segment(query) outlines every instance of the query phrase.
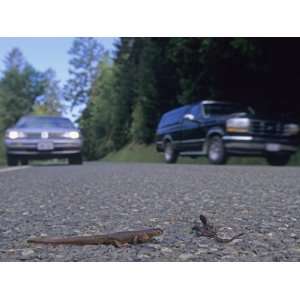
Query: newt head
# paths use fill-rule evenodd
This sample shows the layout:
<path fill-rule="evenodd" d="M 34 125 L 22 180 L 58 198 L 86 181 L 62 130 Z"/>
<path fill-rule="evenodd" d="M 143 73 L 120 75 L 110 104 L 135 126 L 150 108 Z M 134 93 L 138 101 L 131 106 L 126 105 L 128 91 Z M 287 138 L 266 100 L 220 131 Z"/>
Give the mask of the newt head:
<path fill-rule="evenodd" d="M 207 224 L 207 218 L 203 215 L 201 213 L 199 217 L 203 225 L 206 226 Z"/>
<path fill-rule="evenodd" d="M 163 230 L 159 228 L 153 228 L 155 229 L 151 229 L 151 233 L 148 234 L 152 237 L 159 236 L 162 234 L 163 234 Z"/>

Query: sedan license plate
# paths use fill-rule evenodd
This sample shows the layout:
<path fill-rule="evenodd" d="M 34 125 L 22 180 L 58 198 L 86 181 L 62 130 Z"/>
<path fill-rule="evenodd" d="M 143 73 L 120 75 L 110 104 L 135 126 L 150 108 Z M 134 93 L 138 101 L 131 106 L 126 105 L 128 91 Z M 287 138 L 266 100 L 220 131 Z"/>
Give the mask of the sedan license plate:
<path fill-rule="evenodd" d="M 38 143 L 37 149 L 41 151 L 50 151 L 54 149 L 53 143 L 49 142 L 40 142 L 42 143 Z"/>
<path fill-rule="evenodd" d="M 281 147 L 280 144 L 273 144 L 269 143 L 271 144 L 266 144 L 266 150 L 271 152 L 275 152 L 280 151 Z"/>

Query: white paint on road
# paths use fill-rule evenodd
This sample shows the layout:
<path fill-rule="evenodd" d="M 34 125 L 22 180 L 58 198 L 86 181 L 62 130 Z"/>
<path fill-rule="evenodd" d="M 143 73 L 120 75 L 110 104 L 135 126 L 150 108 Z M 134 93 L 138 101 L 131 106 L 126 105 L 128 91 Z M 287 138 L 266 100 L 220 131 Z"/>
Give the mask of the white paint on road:
<path fill-rule="evenodd" d="M 0 169 L 0 173 L 3 173 L 13 171 L 24 169 L 31 167 L 29 166 L 19 166 L 17 167 L 12 167 Z"/>

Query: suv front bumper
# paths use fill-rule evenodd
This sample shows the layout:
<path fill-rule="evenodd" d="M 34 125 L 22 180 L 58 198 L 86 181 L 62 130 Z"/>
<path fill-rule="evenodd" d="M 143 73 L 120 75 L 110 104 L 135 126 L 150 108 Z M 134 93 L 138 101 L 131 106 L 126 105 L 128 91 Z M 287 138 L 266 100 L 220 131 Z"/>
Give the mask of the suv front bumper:
<path fill-rule="evenodd" d="M 257 137 L 249 135 L 241 136 L 226 135 L 222 137 L 227 152 L 231 154 L 250 155 L 265 155 L 269 153 L 278 154 L 286 153 L 287 154 L 291 154 L 295 153 L 298 149 L 299 144 L 299 140 L 295 139 L 266 137 Z"/>

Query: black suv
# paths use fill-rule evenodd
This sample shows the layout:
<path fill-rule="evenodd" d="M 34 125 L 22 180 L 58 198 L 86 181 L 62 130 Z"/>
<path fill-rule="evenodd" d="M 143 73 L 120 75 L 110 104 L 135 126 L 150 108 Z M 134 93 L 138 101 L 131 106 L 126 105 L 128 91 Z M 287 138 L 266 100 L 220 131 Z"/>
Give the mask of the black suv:
<path fill-rule="evenodd" d="M 300 143 L 299 124 L 294 121 L 268 117 L 256 114 L 252 108 L 233 103 L 206 100 L 172 110 L 164 114 L 161 119 L 156 132 L 156 150 L 164 153 L 166 163 L 175 163 L 179 155 L 183 156 L 196 157 L 202 155 L 207 155 L 210 162 L 214 164 L 224 164 L 229 156 L 237 155 L 264 156 L 270 165 L 287 165 L 291 155 L 296 152 Z"/>

